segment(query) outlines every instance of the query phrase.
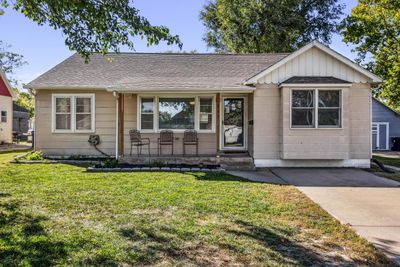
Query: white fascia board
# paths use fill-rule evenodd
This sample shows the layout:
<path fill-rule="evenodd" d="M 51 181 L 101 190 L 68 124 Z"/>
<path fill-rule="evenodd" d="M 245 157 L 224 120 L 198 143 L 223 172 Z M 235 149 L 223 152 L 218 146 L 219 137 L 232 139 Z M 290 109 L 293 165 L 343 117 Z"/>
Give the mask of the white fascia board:
<path fill-rule="evenodd" d="M 303 53 L 314 47 L 316 47 L 343 63 L 366 76 L 371 79 L 373 83 L 381 83 L 382 79 L 378 76 L 360 66 L 344 56 L 340 54 L 334 50 L 324 45 L 317 41 L 313 41 L 294 52 L 276 63 L 268 68 L 252 77 L 243 83 L 246 85 L 251 85 L 257 83 L 259 79 L 263 77 L 286 63 Z"/>

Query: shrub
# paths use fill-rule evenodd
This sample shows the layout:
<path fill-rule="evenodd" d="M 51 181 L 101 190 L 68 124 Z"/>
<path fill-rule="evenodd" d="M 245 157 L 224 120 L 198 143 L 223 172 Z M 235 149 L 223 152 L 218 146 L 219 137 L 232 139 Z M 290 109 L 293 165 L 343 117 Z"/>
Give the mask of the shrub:
<path fill-rule="evenodd" d="M 23 159 L 26 160 L 33 160 L 31 161 L 43 160 L 45 159 L 43 153 L 40 151 L 34 151 L 26 155 Z"/>
<path fill-rule="evenodd" d="M 106 159 L 103 163 L 103 167 L 106 168 L 113 168 L 117 167 L 118 163 L 119 162 L 115 159 L 110 158 Z"/>

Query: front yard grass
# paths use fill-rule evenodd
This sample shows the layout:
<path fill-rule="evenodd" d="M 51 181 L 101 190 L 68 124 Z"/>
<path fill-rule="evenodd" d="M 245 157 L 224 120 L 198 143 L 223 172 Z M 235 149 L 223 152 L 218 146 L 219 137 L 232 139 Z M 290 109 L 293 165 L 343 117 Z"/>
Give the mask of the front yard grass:
<path fill-rule="evenodd" d="M 340 224 L 294 187 L 253 183 L 232 176 L 221 174 L 148 172 L 136 173 L 87 173 L 83 167 L 61 164 L 37 164 L 29 165 L 8 163 L 13 154 L 0 154 L 0 265 L 8 266 L 95 265 L 111 266 L 148 265 L 196 265 L 211 266 L 254 265 L 258 266 L 285 265 L 364 265 L 384 266 L 392 263 L 382 254 L 348 227 Z"/>
<path fill-rule="evenodd" d="M 387 157 L 377 156 L 375 155 L 372 157 L 385 165 L 389 165 L 397 167 L 400 167 L 400 158 L 398 157 Z"/>
<path fill-rule="evenodd" d="M 395 173 L 387 173 L 383 171 L 377 167 L 376 166 L 372 166 L 370 170 L 372 172 L 377 175 L 400 182 L 400 172 L 396 171 Z M 375 156 L 372 157 L 385 165 L 395 166 L 396 167 L 400 167 L 400 158 L 389 157 L 385 157 L 373 155 Z"/>

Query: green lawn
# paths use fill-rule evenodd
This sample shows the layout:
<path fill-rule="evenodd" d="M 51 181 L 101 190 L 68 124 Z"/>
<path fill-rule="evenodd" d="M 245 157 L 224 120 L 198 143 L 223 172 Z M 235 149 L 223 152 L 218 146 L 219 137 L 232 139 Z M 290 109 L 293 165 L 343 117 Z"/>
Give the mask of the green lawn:
<path fill-rule="evenodd" d="M 197 173 L 86 173 L 85 168 L 63 164 L 52 165 L 48 164 L 21 165 L 8 163 L 13 154 L 0 154 L 0 265 L 8 266 L 95 265 L 117 266 L 142 265 L 182 265 L 224 266 L 239 265 L 302 265 L 351 264 L 383 266 L 391 263 L 365 240 L 357 236 L 349 227 L 341 225 L 294 187 L 252 183 L 228 175 Z"/>
<path fill-rule="evenodd" d="M 400 167 L 400 158 L 387 157 L 377 156 L 375 155 L 372 157 L 385 165 L 388 165 Z"/>
<path fill-rule="evenodd" d="M 400 172 L 390 173 L 388 173 L 384 172 L 377 167 L 375 167 L 375 166 L 371 168 L 370 171 L 377 175 L 390 179 L 395 180 L 400 182 Z M 372 157 L 385 165 L 388 165 L 400 167 L 400 158 L 387 157 L 375 156 L 375 155 Z"/>

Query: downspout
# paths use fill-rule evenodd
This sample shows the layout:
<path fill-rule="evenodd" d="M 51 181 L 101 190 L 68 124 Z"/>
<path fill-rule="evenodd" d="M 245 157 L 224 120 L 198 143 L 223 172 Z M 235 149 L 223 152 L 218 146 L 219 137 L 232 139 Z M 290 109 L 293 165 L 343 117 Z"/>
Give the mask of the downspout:
<path fill-rule="evenodd" d="M 113 91 L 113 95 L 116 101 L 116 126 L 115 131 L 116 129 L 115 136 L 115 159 L 118 160 L 118 153 L 119 153 L 118 149 L 119 131 L 118 127 L 119 123 L 119 103 L 118 98 L 119 100 L 119 95 L 117 91 Z"/>

